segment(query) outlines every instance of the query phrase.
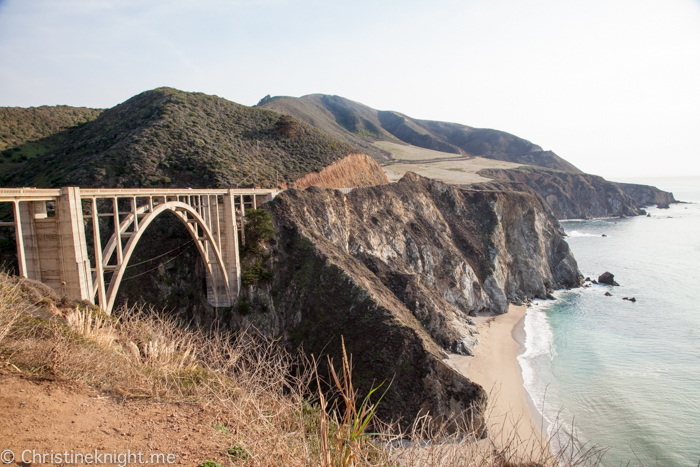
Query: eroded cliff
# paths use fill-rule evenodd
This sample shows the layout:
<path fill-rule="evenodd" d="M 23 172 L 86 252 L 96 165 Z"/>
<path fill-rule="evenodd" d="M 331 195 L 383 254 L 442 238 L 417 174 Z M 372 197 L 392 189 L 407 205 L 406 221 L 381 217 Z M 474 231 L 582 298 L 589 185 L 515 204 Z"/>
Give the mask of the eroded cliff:
<path fill-rule="evenodd" d="M 271 334 L 284 336 L 288 342 L 316 355 L 329 354 L 339 358 L 341 335 L 354 359 L 357 386 L 366 392 L 373 384 L 394 379 L 382 405 L 384 419 L 411 421 L 421 411 L 429 411 L 433 416 L 450 417 L 472 407 L 470 414 L 478 424 L 486 398 L 484 390 L 443 363 L 447 351 L 469 355 L 478 342 L 469 315 L 486 309 L 498 313 L 507 311 L 508 302 L 544 296 L 553 289 L 580 285 L 581 277 L 560 227 L 550 210 L 537 197 L 527 193 L 464 190 L 410 173 L 395 184 L 356 189 L 349 194 L 312 187 L 304 191 L 288 189 L 266 207 L 273 214 L 276 236 L 268 251 L 270 268 L 275 270 L 273 280 L 250 286 L 244 293 L 249 303 L 257 304 L 249 315 L 234 314 L 235 325 L 253 324 Z"/>
<path fill-rule="evenodd" d="M 623 191 L 631 197 L 640 206 L 645 206 L 657 204 L 665 205 L 666 204 L 676 203 L 673 193 L 663 191 L 653 186 L 638 184 L 622 183 L 616 182 L 615 184 Z"/>
<path fill-rule="evenodd" d="M 636 201 L 619 186 L 598 176 L 587 174 L 578 174 L 530 167 L 519 169 L 484 169 L 479 174 L 496 180 L 490 187 L 496 187 L 501 189 L 523 191 L 527 192 L 534 191 L 544 199 L 558 219 L 577 219 L 607 217 L 636 216 L 644 213 Z"/>

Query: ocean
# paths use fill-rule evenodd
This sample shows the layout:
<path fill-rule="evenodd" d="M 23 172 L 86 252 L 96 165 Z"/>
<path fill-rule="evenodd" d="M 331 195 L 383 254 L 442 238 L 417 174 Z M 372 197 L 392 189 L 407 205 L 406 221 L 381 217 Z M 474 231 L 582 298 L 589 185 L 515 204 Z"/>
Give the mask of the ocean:
<path fill-rule="evenodd" d="M 614 274 L 619 287 L 600 285 L 555 293 L 556 301 L 537 301 L 528 310 L 525 320 L 526 339 L 524 352 L 519 357 L 526 388 L 555 436 L 555 446 L 565 444 L 572 434 L 584 448 L 595 447 L 606 450 L 601 465 L 700 466 L 700 252 L 700 204 L 673 204 L 669 209 L 647 208 L 652 217 L 642 217 L 561 222 L 581 272 L 594 280 L 606 270 Z M 700 203 L 700 177 L 619 180 L 650 184 L 674 193 L 677 200 Z M 635 297 L 637 302 L 625 301 L 622 297 Z"/>

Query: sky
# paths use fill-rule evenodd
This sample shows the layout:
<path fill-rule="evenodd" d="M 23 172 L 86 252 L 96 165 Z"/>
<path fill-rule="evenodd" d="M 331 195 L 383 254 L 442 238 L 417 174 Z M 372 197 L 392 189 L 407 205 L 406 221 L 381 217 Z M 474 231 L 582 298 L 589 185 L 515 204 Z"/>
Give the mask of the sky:
<path fill-rule="evenodd" d="M 254 105 L 265 95 L 337 94 L 380 110 L 395 110 L 415 118 L 456 122 L 476 127 L 493 128 L 513 133 L 558 154 L 584 171 L 615 179 L 646 176 L 700 175 L 700 0 L 436 0 L 428 1 L 213 0 L 0 0 L 0 106 L 66 105 L 110 108 L 145 90 L 163 86 L 212 94 L 246 105 Z"/>

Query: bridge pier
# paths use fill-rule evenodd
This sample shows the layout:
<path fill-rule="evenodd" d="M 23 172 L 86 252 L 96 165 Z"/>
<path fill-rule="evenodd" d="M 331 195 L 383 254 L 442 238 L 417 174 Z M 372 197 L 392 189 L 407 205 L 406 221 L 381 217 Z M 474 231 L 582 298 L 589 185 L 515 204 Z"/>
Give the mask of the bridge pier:
<path fill-rule="evenodd" d="M 47 217 L 46 201 L 15 201 L 15 219 L 20 275 L 45 283 L 53 288 L 60 294 L 79 300 L 91 300 L 92 280 L 85 236 L 80 195 L 80 189 L 76 187 L 61 188 L 59 195 L 55 201 L 56 217 Z"/>

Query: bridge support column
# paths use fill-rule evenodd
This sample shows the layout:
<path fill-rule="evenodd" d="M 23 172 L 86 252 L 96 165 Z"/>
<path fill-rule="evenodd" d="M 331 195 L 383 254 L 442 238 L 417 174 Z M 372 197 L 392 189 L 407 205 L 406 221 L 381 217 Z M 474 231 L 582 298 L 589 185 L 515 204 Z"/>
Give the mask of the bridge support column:
<path fill-rule="evenodd" d="M 239 253 L 237 219 L 236 221 L 235 199 L 234 190 L 231 189 L 224 195 L 221 216 L 221 252 L 223 261 L 226 267 L 230 286 L 230 294 L 233 299 L 237 298 L 241 288 L 240 258 Z"/>
<path fill-rule="evenodd" d="M 30 279 L 42 282 L 41 267 L 39 253 L 39 243 L 37 238 L 36 219 L 43 219 L 47 218 L 46 201 L 35 202 L 29 201 L 18 203 L 21 225 L 22 242 L 25 272 L 24 276 Z"/>
<path fill-rule="evenodd" d="M 80 189 L 76 187 L 61 188 L 61 194 L 57 202 L 56 211 L 58 224 L 59 256 L 60 277 L 62 284 L 62 292 L 71 299 L 92 301 L 92 277 L 90 261 L 88 257 L 83 218 L 83 213 L 80 195 Z"/>

